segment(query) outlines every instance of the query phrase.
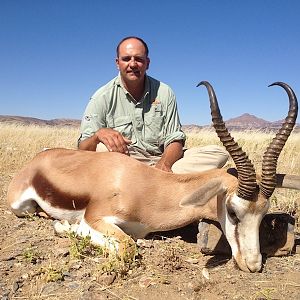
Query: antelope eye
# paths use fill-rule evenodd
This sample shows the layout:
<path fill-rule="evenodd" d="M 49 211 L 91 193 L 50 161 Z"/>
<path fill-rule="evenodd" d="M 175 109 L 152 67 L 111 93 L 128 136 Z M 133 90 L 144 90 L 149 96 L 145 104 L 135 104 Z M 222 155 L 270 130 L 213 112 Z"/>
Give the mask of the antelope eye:
<path fill-rule="evenodd" d="M 230 218 L 235 224 L 239 223 L 240 220 L 238 218 L 235 212 L 231 207 L 227 207 L 227 211 Z"/>

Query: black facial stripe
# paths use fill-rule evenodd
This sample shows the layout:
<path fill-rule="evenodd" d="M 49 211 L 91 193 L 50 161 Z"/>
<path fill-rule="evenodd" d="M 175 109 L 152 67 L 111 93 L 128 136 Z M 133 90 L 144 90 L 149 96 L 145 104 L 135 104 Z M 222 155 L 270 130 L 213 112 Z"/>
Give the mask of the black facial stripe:
<path fill-rule="evenodd" d="M 238 249 L 239 254 L 240 253 L 240 249 L 241 251 L 240 246 L 239 239 L 238 226 L 239 225 L 238 222 L 235 226 L 234 235 Z"/>

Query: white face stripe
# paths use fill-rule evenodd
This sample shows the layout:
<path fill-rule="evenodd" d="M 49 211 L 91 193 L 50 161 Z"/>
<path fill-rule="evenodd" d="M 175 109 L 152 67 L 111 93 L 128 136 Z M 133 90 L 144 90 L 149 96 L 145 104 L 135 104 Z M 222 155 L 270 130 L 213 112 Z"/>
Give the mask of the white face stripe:
<path fill-rule="evenodd" d="M 63 220 L 67 220 L 71 222 L 79 221 L 83 215 L 85 210 L 69 210 L 51 206 L 49 203 L 40 197 L 32 186 L 30 186 L 24 191 L 18 199 L 11 204 L 11 208 L 14 213 L 18 216 L 23 216 L 29 213 L 34 213 L 37 209 L 37 204 L 43 210 L 50 216 L 56 219 Z"/>
<path fill-rule="evenodd" d="M 259 235 L 259 227 L 262 219 L 268 209 L 269 204 L 266 200 L 265 206 L 258 204 L 259 209 L 256 206 L 257 202 L 250 202 L 240 198 L 234 194 L 232 198 L 226 201 L 230 201 L 230 205 L 240 221 L 236 224 L 231 218 L 228 213 L 227 207 L 225 202 L 222 203 L 222 212 L 220 220 L 222 219 L 222 228 L 231 247 L 233 256 L 239 264 L 239 267 L 245 270 L 260 271 L 262 260 L 260 252 Z"/>

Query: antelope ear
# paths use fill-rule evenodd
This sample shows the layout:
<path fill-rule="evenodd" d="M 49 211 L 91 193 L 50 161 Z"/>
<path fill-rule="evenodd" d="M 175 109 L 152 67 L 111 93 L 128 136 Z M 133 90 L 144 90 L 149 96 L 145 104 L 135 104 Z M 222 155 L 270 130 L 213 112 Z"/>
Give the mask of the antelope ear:
<path fill-rule="evenodd" d="M 214 179 L 210 180 L 195 191 L 189 195 L 185 196 L 180 202 L 180 206 L 182 207 L 189 206 L 200 206 L 204 205 L 212 198 L 225 190 L 223 183 L 222 185 L 222 181 L 219 177 Z"/>

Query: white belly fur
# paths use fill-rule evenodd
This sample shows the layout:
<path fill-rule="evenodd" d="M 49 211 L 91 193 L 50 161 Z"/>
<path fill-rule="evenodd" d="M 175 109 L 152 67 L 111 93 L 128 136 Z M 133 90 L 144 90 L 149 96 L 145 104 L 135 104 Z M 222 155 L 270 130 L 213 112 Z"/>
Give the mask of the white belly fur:
<path fill-rule="evenodd" d="M 18 216 L 24 216 L 27 214 L 31 214 L 37 211 L 37 205 L 50 216 L 56 219 L 63 220 L 67 220 L 72 223 L 80 220 L 83 216 L 85 210 L 69 210 L 57 207 L 52 206 L 38 195 L 33 187 L 28 187 L 21 195 L 18 199 L 11 204 L 11 208 L 14 213 Z"/>

